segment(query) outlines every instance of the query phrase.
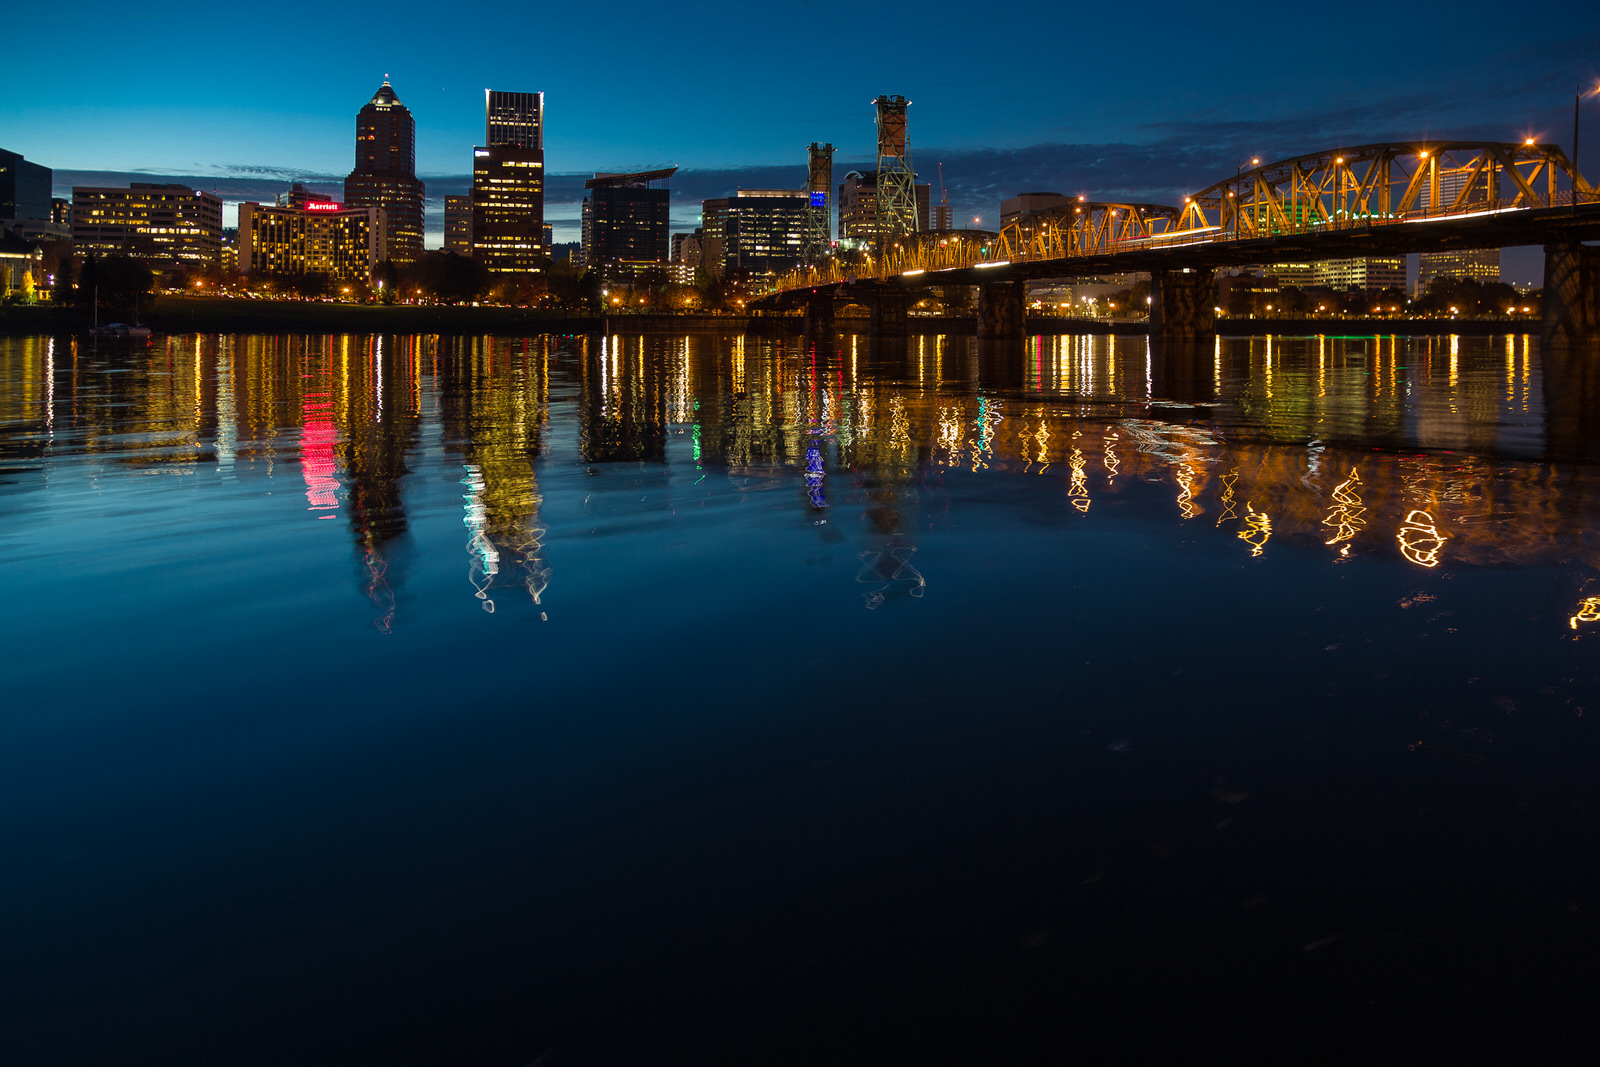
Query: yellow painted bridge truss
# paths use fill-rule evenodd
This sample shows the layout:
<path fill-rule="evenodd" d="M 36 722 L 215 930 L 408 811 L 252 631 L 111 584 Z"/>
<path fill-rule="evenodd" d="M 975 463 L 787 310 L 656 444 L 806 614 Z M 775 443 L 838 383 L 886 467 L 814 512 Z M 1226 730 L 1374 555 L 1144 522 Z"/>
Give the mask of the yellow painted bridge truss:
<path fill-rule="evenodd" d="M 789 289 L 866 277 L 879 279 L 959 268 L 1113 255 L 1118 253 L 1416 223 L 1595 202 L 1600 196 L 1554 144 L 1445 141 L 1370 145 L 1315 153 L 1253 167 L 1186 197 L 1180 206 L 1079 201 L 1016 219 L 997 233 L 978 231 L 937 231 L 906 236 L 855 264 L 831 261 L 780 279 L 777 288 Z"/>

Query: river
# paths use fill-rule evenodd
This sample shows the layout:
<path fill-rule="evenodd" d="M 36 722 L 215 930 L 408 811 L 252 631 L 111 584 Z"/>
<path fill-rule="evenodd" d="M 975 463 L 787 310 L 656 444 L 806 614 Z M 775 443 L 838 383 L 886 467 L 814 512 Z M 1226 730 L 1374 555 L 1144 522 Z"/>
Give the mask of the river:
<path fill-rule="evenodd" d="M 1165 1042 L 1198 1050 L 1239 1038 L 1294 1063 L 1328 1052 L 1428 1048 L 1592 1028 L 1599 888 L 1600 474 L 1595 448 L 1546 391 L 1536 337 L 1263 337 L 1162 354 L 1140 337 L 1049 336 L 995 349 L 970 338 L 791 340 L 710 335 L 504 338 L 202 335 L 132 346 L 47 337 L 0 338 L 0 841 L 3 845 L 0 1047 L 10 1063 L 432 1064 L 1033 1062 Z"/>

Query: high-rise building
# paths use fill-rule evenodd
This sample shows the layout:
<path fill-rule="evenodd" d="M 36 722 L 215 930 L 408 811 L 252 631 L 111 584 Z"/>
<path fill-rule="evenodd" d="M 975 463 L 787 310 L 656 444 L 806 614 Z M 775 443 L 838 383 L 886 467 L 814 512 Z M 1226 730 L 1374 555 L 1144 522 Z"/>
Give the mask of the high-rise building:
<path fill-rule="evenodd" d="M 122 254 L 144 259 L 160 264 L 212 265 L 219 262 L 222 225 L 222 201 L 218 196 L 178 184 L 133 183 L 127 188 L 73 187 L 72 238 L 76 251 L 85 254 Z"/>
<path fill-rule="evenodd" d="M 511 145 L 521 148 L 543 151 L 543 92 L 537 93 L 486 90 L 486 129 L 484 145 Z"/>
<path fill-rule="evenodd" d="M 1424 253 L 1419 256 L 1419 273 L 1416 292 L 1419 296 L 1425 292 L 1428 284 L 1436 277 L 1465 278 L 1482 283 L 1501 281 L 1500 249 L 1496 248 L 1487 249 Z"/>
<path fill-rule="evenodd" d="M 697 229 L 701 236 L 701 264 L 708 272 L 718 276 L 722 274 L 725 251 L 725 227 L 728 201 L 726 197 L 702 201 L 701 226 Z"/>
<path fill-rule="evenodd" d="M 470 195 L 445 197 L 443 250 L 466 256 L 472 255 L 472 199 Z"/>
<path fill-rule="evenodd" d="M 493 273 L 524 273 L 538 270 L 548 251 L 543 244 L 543 150 L 506 143 L 474 148 L 474 174 L 472 192 L 471 244 L 473 256 Z"/>
<path fill-rule="evenodd" d="M 644 269 L 668 262 L 670 191 L 664 183 L 678 168 L 673 167 L 662 170 L 624 174 L 597 174 L 585 184 L 590 193 L 583 205 L 584 264 L 600 270 L 608 280 L 630 280 Z"/>
<path fill-rule="evenodd" d="M 51 169 L 25 160 L 20 154 L 0 149 L 0 220 L 49 220 L 53 217 L 51 209 L 53 174 Z"/>
<path fill-rule="evenodd" d="M 537 270 L 550 251 L 543 221 L 544 183 L 543 125 L 543 93 L 485 90 L 485 139 L 482 147 L 474 148 L 474 171 L 469 229 L 470 250 L 492 273 L 523 273 Z M 447 248 L 451 228 L 447 220 Z"/>
<path fill-rule="evenodd" d="M 879 201 L 876 175 L 851 171 L 845 178 L 839 189 L 839 236 L 841 240 L 874 243 L 884 234 L 885 228 L 879 224 Z M 912 187 L 916 210 L 917 230 L 922 231 L 929 229 L 930 187 L 928 183 L 919 183 Z"/>
<path fill-rule="evenodd" d="M 717 232 L 717 240 L 702 245 L 702 262 L 711 273 L 721 275 L 731 271 L 761 273 L 793 269 L 804 260 L 811 203 L 810 190 L 740 190 L 731 197 L 705 201 L 702 208 L 702 230 Z M 705 253 L 708 244 L 715 258 Z"/>
<path fill-rule="evenodd" d="M 702 264 L 702 246 L 703 228 L 698 228 L 691 232 L 682 232 L 673 234 L 671 240 L 671 262 L 684 264 L 695 268 Z"/>
<path fill-rule="evenodd" d="M 351 207 L 382 207 L 387 219 L 385 257 L 401 264 L 413 261 L 422 255 L 425 185 L 415 177 L 415 123 L 410 110 L 403 105 L 387 79 L 358 114 L 356 121 L 356 167 L 345 180 L 345 203 Z"/>
<path fill-rule="evenodd" d="M 284 194 L 278 206 L 247 202 L 239 204 L 238 269 L 244 272 L 295 274 L 325 273 L 343 281 L 366 281 L 381 259 L 385 244 L 385 210 L 379 207 L 348 207 L 313 193 L 306 197 Z"/>
<path fill-rule="evenodd" d="M 335 202 L 333 196 L 311 192 L 302 184 L 297 182 L 292 184 L 290 190 L 279 194 L 276 199 L 276 206 L 287 207 L 303 208 L 310 203 L 319 203 L 326 204 Z"/>

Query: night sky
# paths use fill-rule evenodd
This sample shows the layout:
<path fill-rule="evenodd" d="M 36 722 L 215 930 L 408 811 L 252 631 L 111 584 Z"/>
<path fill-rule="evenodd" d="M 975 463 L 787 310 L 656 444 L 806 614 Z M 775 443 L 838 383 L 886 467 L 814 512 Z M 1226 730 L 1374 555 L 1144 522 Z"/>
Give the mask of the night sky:
<path fill-rule="evenodd" d="M 398 1 L 368 15 L 361 9 L 192 9 L 160 12 L 93 0 L 74 6 L 71 28 L 56 9 L 32 4 L 9 15 L 6 103 L 0 114 L 0 145 L 57 170 L 58 194 L 99 171 L 193 179 L 233 200 L 265 197 L 291 179 L 339 182 L 352 166 L 354 116 L 387 74 L 418 123 L 417 171 L 428 183 L 432 231 L 444 196 L 466 190 L 472 147 L 482 139 L 483 88 L 546 92 L 548 212 L 559 239 L 575 239 L 581 183 L 566 176 L 674 165 L 674 228 L 693 226 L 700 199 L 743 187 L 800 185 L 807 142 L 836 144 L 836 174 L 872 163 L 874 95 L 895 92 L 909 97 L 913 158 L 924 181 L 942 161 L 956 218 L 996 223 L 999 199 L 1022 191 L 1047 190 L 1167 202 L 1230 174 L 1241 157 L 1281 158 L 1326 148 L 1427 135 L 1517 141 L 1529 135 L 1570 146 L 1573 85 L 1600 77 L 1600 6 L 1590 0 L 1549 3 L 1528 17 L 1501 3 L 1270 6 L 1259 10 L 1160 2 L 1105 10 L 1029 1 L 991 8 L 933 0 L 907 6 L 899 25 L 868 37 L 868 16 L 885 8 L 816 3 L 757 4 L 439 5 Z M 1600 97 L 1586 103 L 1583 170 L 1600 175 Z M 69 61 L 59 48 L 13 46 L 60 38 L 80 57 Z M 106 62 L 80 61 L 92 46 Z"/>

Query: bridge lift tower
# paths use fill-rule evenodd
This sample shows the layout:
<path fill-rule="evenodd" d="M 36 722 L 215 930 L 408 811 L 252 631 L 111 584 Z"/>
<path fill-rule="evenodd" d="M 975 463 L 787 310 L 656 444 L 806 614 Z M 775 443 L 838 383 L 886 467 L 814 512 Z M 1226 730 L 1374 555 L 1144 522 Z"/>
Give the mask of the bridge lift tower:
<path fill-rule="evenodd" d="M 913 170 L 907 140 L 907 109 L 909 102 L 902 96 L 885 96 L 876 97 L 878 153 L 876 183 L 876 219 L 880 248 L 898 238 L 917 232 L 917 214 Z"/>
<path fill-rule="evenodd" d="M 827 255 L 831 242 L 832 158 L 835 151 L 833 144 L 820 144 L 813 142 L 809 147 L 808 191 L 810 196 L 803 242 L 803 256 L 808 264 L 819 264 Z"/>

